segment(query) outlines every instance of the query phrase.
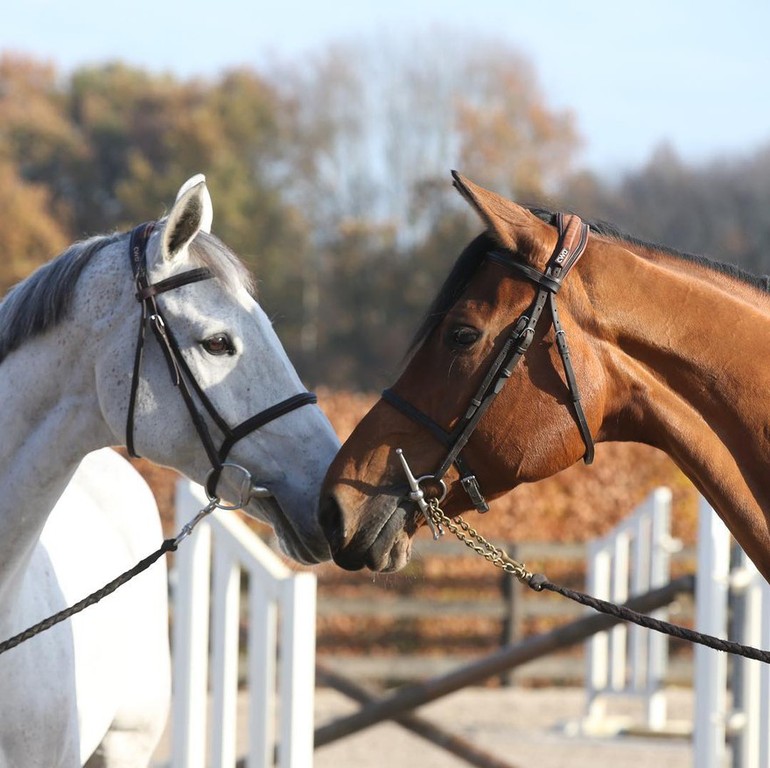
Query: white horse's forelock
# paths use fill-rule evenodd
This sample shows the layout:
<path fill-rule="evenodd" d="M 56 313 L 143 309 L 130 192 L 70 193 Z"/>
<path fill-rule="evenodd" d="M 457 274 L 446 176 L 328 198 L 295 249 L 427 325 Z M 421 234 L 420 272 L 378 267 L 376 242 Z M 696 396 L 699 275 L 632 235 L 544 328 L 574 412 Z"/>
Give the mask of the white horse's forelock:
<path fill-rule="evenodd" d="M 256 296 L 256 285 L 251 273 L 237 255 L 220 240 L 216 236 L 200 231 L 190 247 L 190 253 L 193 260 L 201 266 L 208 267 L 213 272 L 214 276 L 224 283 L 233 292 L 240 287 L 245 288 L 252 296 Z"/>

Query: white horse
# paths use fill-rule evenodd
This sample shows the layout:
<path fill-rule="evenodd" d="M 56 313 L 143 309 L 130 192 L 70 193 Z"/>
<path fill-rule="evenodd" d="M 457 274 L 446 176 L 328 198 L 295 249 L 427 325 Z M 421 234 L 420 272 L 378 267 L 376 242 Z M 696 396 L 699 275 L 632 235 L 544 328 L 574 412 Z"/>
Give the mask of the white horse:
<path fill-rule="evenodd" d="M 329 423 L 305 392 L 264 313 L 253 298 L 246 271 L 232 253 L 209 233 L 213 207 L 202 176 L 184 184 L 167 218 L 150 227 L 76 244 L 11 291 L 0 307 L 0 558 L 0 640 L 10 637 L 106 582 L 159 545 L 160 527 L 146 488 L 135 502 L 136 474 L 118 457 L 102 450 L 85 460 L 74 485 L 65 491 L 41 542 L 43 526 L 84 456 L 97 449 L 127 442 L 136 452 L 210 486 L 211 494 L 241 498 L 251 513 L 272 523 L 287 555 L 306 562 L 318 562 L 330 556 L 316 518 L 319 487 L 339 444 Z M 138 767 L 148 763 L 165 716 L 169 684 L 163 569 L 152 569 L 84 613 L 0 655 L 0 768 Z M 147 334 L 142 358 L 135 356 L 140 313 L 156 335 Z M 220 484 L 217 479 L 225 459 L 244 469 L 223 471 Z M 248 485 L 259 484 L 261 498 L 246 498 Z M 132 263 L 139 270 L 139 281 L 132 279 Z M 146 258 L 146 280 L 142 276 L 141 257 Z M 77 552 L 67 542 L 81 538 Z"/>

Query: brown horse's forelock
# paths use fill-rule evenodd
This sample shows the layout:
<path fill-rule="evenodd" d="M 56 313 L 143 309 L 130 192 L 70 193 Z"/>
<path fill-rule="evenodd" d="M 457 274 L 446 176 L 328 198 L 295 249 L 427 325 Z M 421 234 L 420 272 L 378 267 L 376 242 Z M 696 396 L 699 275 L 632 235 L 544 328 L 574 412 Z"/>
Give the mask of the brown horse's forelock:
<path fill-rule="evenodd" d="M 477 237 L 463 250 L 433 301 L 424 315 L 408 349 L 407 356 L 411 355 L 426 339 L 458 300 L 467 287 L 486 254 L 497 246 L 490 235 L 483 233 Z"/>
<path fill-rule="evenodd" d="M 458 300 L 471 281 L 476 271 L 483 261 L 485 254 L 500 247 L 488 233 L 483 233 L 475 238 L 463 251 L 423 317 L 408 349 L 407 358 L 415 352 L 440 323 L 447 313 Z M 662 252 L 707 268 L 745 283 L 766 293 L 770 293 L 770 276 L 757 276 L 733 264 L 719 262 L 708 258 L 641 240 L 625 233 L 613 224 L 600 220 L 588 221 L 591 231 L 601 236 L 629 244 Z M 548 209 L 534 206 L 526 206 L 530 211 L 548 224 L 555 226 L 556 214 Z"/>

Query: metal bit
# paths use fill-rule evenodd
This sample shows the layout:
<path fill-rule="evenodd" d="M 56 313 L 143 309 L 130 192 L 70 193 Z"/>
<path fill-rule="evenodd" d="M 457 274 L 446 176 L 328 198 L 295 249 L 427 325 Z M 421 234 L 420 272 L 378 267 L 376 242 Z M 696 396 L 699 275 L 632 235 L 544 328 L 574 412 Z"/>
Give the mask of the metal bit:
<path fill-rule="evenodd" d="M 431 515 L 431 506 L 425 499 L 425 495 L 419 484 L 419 482 L 414 476 L 408 464 L 402 449 L 398 448 L 396 452 L 400 461 L 408 482 L 410 489 L 409 498 L 417 504 L 431 531 L 434 540 L 438 540 L 442 532 L 437 529 Z"/>
<path fill-rule="evenodd" d="M 248 494 L 248 498 L 268 498 L 273 496 L 272 492 L 267 488 L 263 486 L 255 485 L 251 485 Z"/>

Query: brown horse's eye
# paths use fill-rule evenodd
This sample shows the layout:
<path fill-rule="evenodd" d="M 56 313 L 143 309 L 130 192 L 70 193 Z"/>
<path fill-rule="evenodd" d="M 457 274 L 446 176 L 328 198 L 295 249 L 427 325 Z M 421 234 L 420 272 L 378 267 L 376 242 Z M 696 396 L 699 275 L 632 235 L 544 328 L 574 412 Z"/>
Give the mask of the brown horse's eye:
<path fill-rule="evenodd" d="M 448 338 L 449 344 L 456 349 L 468 349 L 477 341 L 481 334 L 479 330 L 470 326 L 458 325 L 449 330 Z"/>
<path fill-rule="evenodd" d="M 231 355 L 235 354 L 235 348 L 232 341 L 228 335 L 224 333 L 218 333 L 202 341 L 201 344 L 207 353 L 215 356 L 226 355 Z"/>

